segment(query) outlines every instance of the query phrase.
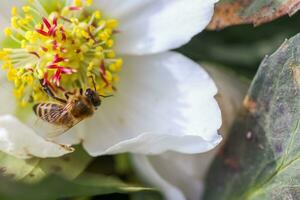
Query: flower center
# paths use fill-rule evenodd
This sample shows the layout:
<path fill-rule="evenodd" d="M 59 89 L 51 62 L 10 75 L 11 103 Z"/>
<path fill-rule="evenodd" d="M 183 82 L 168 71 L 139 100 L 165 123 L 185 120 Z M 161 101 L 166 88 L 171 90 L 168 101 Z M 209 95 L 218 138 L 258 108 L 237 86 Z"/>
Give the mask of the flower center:
<path fill-rule="evenodd" d="M 99 10 L 90 11 L 91 0 L 82 1 L 80 0 L 75 0 L 73 5 L 65 5 L 59 1 L 57 1 L 55 8 L 48 12 L 39 0 L 29 0 L 29 4 L 22 7 L 22 12 L 18 13 L 17 7 L 12 9 L 11 27 L 5 29 L 5 35 L 11 40 L 9 47 L 3 48 L 0 52 L 0 58 L 3 62 L 2 69 L 7 71 L 8 80 L 13 81 L 15 86 L 14 93 L 20 104 L 24 106 L 30 103 L 45 100 L 49 98 L 42 89 L 41 84 L 46 84 L 58 95 L 63 95 L 64 92 L 77 88 L 94 88 L 94 83 L 99 94 L 104 95 L 111 95 L 115 90 L 115 85 L 118 80 L 118 73 L 121 69 L 122 65 L 122 59 L 117 57 L 113 49 L 114 43 L 114 35 L 119 21 L 112 19 L 103 19 Z"/>

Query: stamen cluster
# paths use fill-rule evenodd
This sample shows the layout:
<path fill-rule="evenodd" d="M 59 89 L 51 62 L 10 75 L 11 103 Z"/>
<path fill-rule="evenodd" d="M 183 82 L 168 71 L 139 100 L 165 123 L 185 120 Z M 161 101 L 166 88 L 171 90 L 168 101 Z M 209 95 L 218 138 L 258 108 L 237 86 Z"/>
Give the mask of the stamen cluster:
<path fill-rule="evenodd" d="M 0 52 L 0 58 L 3 62 L 2 68 L 7 71 L 7 75 L 9 80 L 14 82 L 15 87 L 14 94 L 22 105 L 29 103 L 43 100 L 49 98 L 41 89 L 40 80 L 42 80 L 42 84 L 46 84 L 57 93 L 61 93 L 76 88 L 83 88 L 92 87 L 91 80 L 95 81 L 97 90 L 100 94 L 107 95 L 113 93 L 115 89 L 115 85 L 118 80 L 118 73 L 121 69 L 122 65 L 122 59 L 117 58 L 113 49 L 114 43 L 114 34 L 119 32 L 115 29 L 118 25 L 118 21 L 113 19 L 106 20 L 102 18 L 100 11 L 92 11 L 87 7 L 91 4 L 91 0 L 84 1 L 76 0 L 74 5 L 70 6 L 58 2 L 55 9 L 49 13 L 38 0 L 30 0 L 28 5 L 22 7 L 22 11 L 19 15 L 17 8 L 12 9 L 11 27 L 5 29 L 5 33 L 11 40 L 9 47 L 3 48 Z"/>

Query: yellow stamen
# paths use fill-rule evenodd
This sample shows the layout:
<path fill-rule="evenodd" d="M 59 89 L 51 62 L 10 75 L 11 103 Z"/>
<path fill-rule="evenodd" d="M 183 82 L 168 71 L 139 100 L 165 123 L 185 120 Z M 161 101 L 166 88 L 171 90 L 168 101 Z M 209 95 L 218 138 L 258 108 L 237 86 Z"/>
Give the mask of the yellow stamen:
<path fill-rule="evenodd" d="M 11 12 L 12 16 L 16 16 L 17 14 L 17 9 L 14 5 L 14 7 L 12 7 Z"/>
<path fill-rule="evenodd" d="M 90 77 L 94 78 L 97 90 L 101 95 L 109 95 L 115 91 L 115 85 L 119 79 L 118 74 L 123 63 L 121 58 L 118 57 L 113 49 L 114 45 L 114 34 L 118 25 L 118 21 L 114 19 L 103 19 L 100 10 L 91 11 L 85 7 L 92 5 L 92 0 L 74 0 L 72 5 L 66 5 L 66 8 L 59 5 L 46 13 L 46 9 L 39 2 L 39 0 L 29 0 L 29 5 L 23 6 L 19 14 L 16 6 L 11 9 L 12 16 L 11 21 L 11 26 L 4 30 L 5 35 L 13 39 L 17 48 L 5 48 L 0 51 L 0 60 L 3 60 L 2 69 L 7 71 L 7 79 L 15 83 L 14 95 L 19 101 L 19 105 L 24 106 L 28 105 L 29 101 L 33 103 L 42 100 L 47 100 L 49 97 L 41 90 L 40 80 L 54 88 L 58 96 L 63 96 L 62 88 L 66 91 L 72 90 L 76 88 L 93 88 L 93 84 Z"/>
<path fill-rule="evenodd" d="M 82 1 L 80 0 L 75 0 L 75 6 L 80 7 L 82 6 Z"/>
<path fill-rule="evenodd" d="M 93 2 L 93 0 L 86 0 L 86 2 L 87 6 L 91 6 Z"/>
<path fill-rule="evenodd" d="M 12 31 L 11 28 L 5 28 L 4 32 L 6 36 L 8 36 L 12 35 Z"/>

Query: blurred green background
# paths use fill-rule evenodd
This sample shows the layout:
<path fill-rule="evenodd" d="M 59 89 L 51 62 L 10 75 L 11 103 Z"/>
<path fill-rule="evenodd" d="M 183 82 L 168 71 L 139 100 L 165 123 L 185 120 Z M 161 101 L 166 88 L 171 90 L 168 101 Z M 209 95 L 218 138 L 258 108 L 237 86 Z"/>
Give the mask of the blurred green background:
<path fill-rule="evenodd" d="M 270 23 L 255 27 L 252 25 L 242 25 L 230 27 L 219 31 L 205 31 L 194 37 L 191 42 L 179 49 L 179 51 L 196 61 L 203 61 L 215 63 L 234 69 L 235 71 L 244 75 L 250 78 L 253 77 L 260 63 L 265 55 L 269 55 L 275 51 L 284 41 L 284 40 L 293 36 L 300 32 L 300 15 L 299 13 L 291 17 L 285 16 Z"/>

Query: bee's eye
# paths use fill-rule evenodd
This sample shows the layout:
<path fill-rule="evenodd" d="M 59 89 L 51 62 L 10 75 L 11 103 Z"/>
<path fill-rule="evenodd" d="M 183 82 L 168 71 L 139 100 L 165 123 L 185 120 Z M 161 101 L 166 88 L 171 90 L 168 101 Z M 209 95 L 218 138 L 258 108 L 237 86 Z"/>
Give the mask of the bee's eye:
<path fill-rule="evenodd" d="M 94 92 L 92 90 L 88 88 L 85 92 L 85 95 L 88 97 L 92 95 L 93 95 Z"/>
<path fill-rule="evenodd" d="M 101 101 L 98 94 L 94 91 L 90 89 L 87 89 L 85 93 L 85 94 L 89 99 L 94 106 L 96 107 L 100 106 L 101 102 Z"/>

